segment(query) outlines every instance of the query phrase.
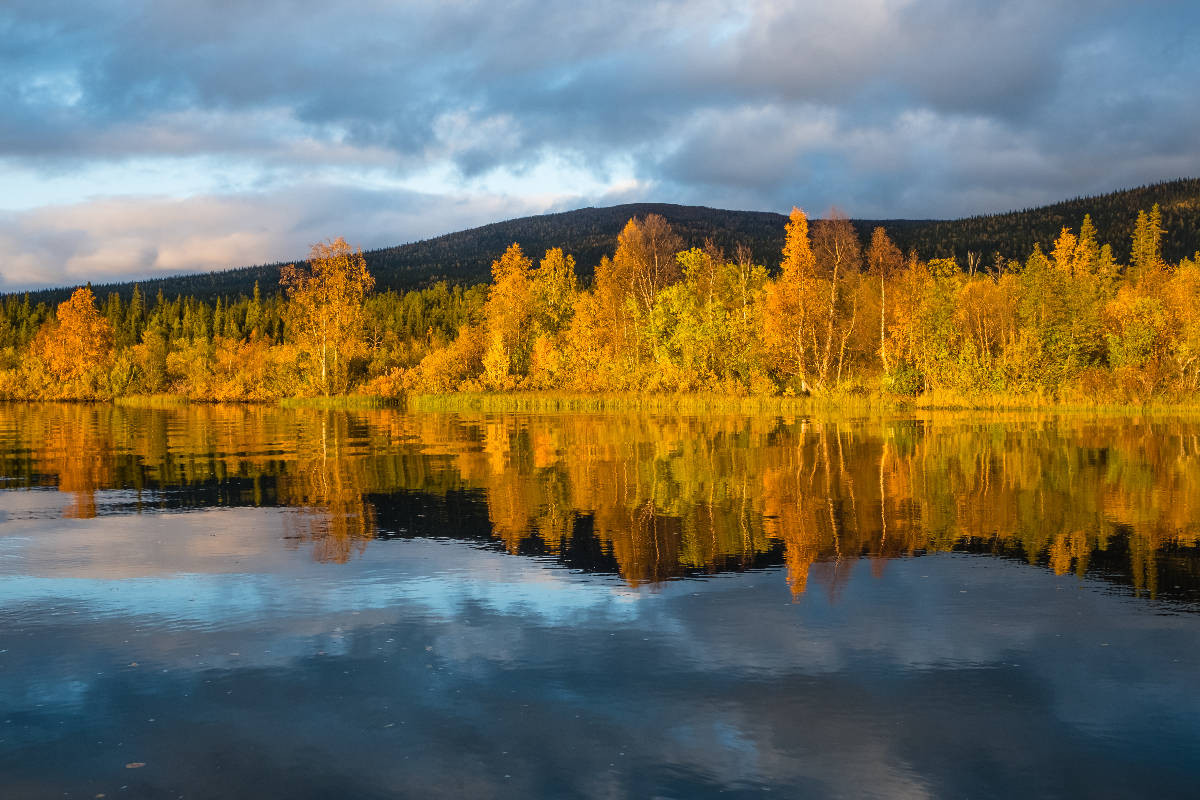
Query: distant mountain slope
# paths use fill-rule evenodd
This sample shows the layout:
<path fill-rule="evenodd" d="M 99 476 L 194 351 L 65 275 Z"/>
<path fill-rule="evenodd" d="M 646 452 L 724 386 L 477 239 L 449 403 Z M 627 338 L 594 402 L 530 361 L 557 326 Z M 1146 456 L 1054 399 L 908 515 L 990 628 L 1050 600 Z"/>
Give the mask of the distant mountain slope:
<path fill-rule="evenodd" d="M 495 223 L 418 242 L 366 252 L 365 257 L 379 289 L 415 287 L 439 279 L 468 283 L 488 280 L 491 262 L 513 242 L 519 242 L 529 256 L 538 259 L 548 247 L 560 246 L 576 257 L 582 274 L 589 275 L 604 254 L 612 254 L 618 233 L 629 218 L 655 212 L 665 217 L 689 245 L 701 245 L 708 237 L 731 253 L 737 242 L 749 245 L 759 262 L 775 267 L 782 245 L 786 216 L 770 212 L 736 211 L 667 204 L 639 203 L 534 216 Z M 865 244 L 874 226 L 883 225 L 902 250 L 915 249 L 924 257 L 956 256 L 965 263 L 967 251 L 980 253 L 985 264 L 998 252 L 1005 258 L 1025 259 L 1036 241 L 1048 248 L 1064 225 L 1077 229 L 1085 213 L 1091 214 L 1102 241 L 1112 243 L 1120 259 L 1125 259 L 1136 213 L 1159 202 L 1163 212 L 1165 257 L 1172 262 L 1200 250 L 1200 179 L 1182 179 L 1093 197 L 1070 200 L 1044 207 L 954 220 L 854 220 Z M 256 279 L 265 293 L 277 287 L 280 263 L 137 282 L 148 297 L 161 290 L 167 295 L 191 294 L 208 298 L 249 293 Z M 127 296 L 134 284 L 129 282 L 94 287 L 101 298 L 113 290 Z M 57 301 L 68 295 L 66 288 L 32 293 L 33 300 Z"/>

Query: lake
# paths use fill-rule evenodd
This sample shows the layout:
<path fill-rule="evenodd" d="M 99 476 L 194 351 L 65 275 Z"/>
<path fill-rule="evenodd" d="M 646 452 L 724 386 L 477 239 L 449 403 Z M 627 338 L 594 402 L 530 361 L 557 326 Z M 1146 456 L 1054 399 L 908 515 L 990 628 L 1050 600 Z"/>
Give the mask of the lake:
<path fill-rule="evenodd" d="M 1179 418 L 973 413 L 838 419 L 723 416 L 434 414 L 206 406 L 153 410 L 98 405 L 0 404 L 0 798 L 743 797 L 1191 797 L 1200 775 L 1200 421 Z"/>

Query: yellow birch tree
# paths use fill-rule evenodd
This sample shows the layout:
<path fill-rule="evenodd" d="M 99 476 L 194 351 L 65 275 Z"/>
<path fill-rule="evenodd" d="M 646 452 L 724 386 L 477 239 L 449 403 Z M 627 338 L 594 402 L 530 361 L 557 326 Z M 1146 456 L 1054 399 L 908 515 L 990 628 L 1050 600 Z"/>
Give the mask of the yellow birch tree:
<path fill-rule="evenodd" d="M 334 240 L 313 244 L 306 267 L 286 266 L 281 273 L 281 284 L 285 287 L 289 301 L 290 334 L 308 356 L 310 363 L 315 362 L 314 371 L 319 374 L 319 387 L 325 395 L 346 389 L 349 361 L 363 350 L 363 300 L 374 285 L 374 279 L 367 269 L 361 250 L 352 249 L 341 236 Z"/>

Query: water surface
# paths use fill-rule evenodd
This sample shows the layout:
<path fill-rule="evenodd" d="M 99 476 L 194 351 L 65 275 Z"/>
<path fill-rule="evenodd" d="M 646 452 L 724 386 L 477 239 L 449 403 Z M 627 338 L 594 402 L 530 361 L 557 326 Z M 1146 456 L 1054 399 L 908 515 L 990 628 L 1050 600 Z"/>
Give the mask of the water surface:
<path fill-rule="evenodd" d="M 0 797 L 689 797 L 763 795 L 835 797 L 1193 796 L 1200 773 L 1200 694 L 1195 690 L 1200 637 L 1200 423 L 1181 419 L 949 414 L 882 420 L 611 415 L 457 415 L 198 407 L 164 411 L 81 405 L 0 405 Z"/>

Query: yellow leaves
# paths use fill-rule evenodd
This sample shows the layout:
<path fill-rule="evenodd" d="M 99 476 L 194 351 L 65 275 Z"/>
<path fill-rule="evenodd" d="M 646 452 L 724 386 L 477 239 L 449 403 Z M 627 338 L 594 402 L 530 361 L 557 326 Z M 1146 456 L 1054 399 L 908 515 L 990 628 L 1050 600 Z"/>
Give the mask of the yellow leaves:
<path fill-rule="evenodd" d="M 68 396 L 96 397 L 106 390 L 98 382 L 106 376 L 113 355 L 113 334 L 108 322 L 96 308 L 94 295 L 90 287 L 76 289 L 69 300 L 58 305 L 55 321 L 46 324 L 39 333 L 33 345 L 34 351 L 44 365 L 49 377 L 59 383 L 52 395 L 64 393 Z M 64 386 L 60 384 L 82 383 L 89 379 L 90 386 Z"/>
<path fill-rule="evenodd" d="M 1068 227 L 1063 227 L 1052 252 L 1052 261 L 1056 269 L 1064 275 L 1071 276 L 1074 272 L 1078 240 Z"/>
<path fill-rule="evenodd" d="M 528 380 L 529 387 L 535 389 L 556 389 L 560 382 L 560 376 L 565 367 L 565 360 L 562 348 L 556 338 L 546 334 L 542 334 L 535 339 L 532 347 Z"/>
<path fill-rule="evenodd" d="M 570 318 L 573 300 L 577 291 L 576 264 L 574 257 L 564 253 L 560 247 L 547 250 L 537 269 L 533 272 L 531 289 L 536 321 L 544 332 L 557 332 L 562 329 Z"/>
<path fill-rule="evenodd" d="M 875 229 L 864 260 L 853 224 L 839 213 L 811 223 L 801 209 L 793 208 L 786 225 L 780 268 L 773 280 L 742 246 L 732 260 L 710 242 L 687 250 L 662 216 L 627 221 L 614 254 L 599 261 L 590 289 L 577 286 L 574 257 L 550 247 L 537 265 L 514 243 L 492 263 L 492 282 L 485 286 L 382 295 L 365 301 L 374 283 L 362 254 L 340 239 L 315 244 L 307 263 L 281 270 L 286 303 L 274 297 L 158 300 L 151 325 L 130 325 L 115 297 L 105 312 L 119 323 L 120 349 L 89 288 L 76 291 L 47 324 L 43 309 L 21 311 L 24 328 L 0 314 L 0 339 L 7 343 L 0 351 L 0 397 L 96 397 L 172 390 L 203 399 L 261 399 L 285 393 L 342 392 L 364 388 L 392 395 L 405 391 L 560 389 L 591 391 L 703 390 L 733 394 L 847 390 L 1061 391 L 1076 387 L 1083 372 L 1155 366 L 1154 387 L 1200 392 L 1200 268 L 1186 260 L 1175 270 L 1160 262 L 1161 216 L 1153 211 L 1138 217 L 1133 269 L 1120 268 L 1086 216 L 1077 234 L 1063 226 L 1049 254 L 1037 247 L 1024 263 L 995 259 L 997 273 L 964 275 L 955 259 L 906 260 L 883 228 Z M 31 347 L 27 332 L 42 324 Z"/>
<path fill-rule="evenodd" d="M 894 244 L 884 228 L 880 226 L 873 230 L 871 242 L 867 254 L 867 262 L 868 270 L 873 274 L 883 279 L 892 275 L 902 267 L 904 262 L 903 255 L 898 247 Z"/>
<path fill-rule="evenodd" d="M 270 400 L 292 395 L 301 390 L 293 378 L 301 369 L 299 354 L 295 345 L 272 345 L 261 339 L 242 340 L 216 336 L 211 342 L 181 340 L 165 358 L 165 371 L 171 390 L 196 400 L 229 402 Z"/>
<path fill-rule="evenodd" d="M 512 356 L 519 364 L 523 359 L 527 339 L 529 319 L 531 315 L 531 283 L 532 261 L 525 256 L 520 246 L 514 243 L 506 251 L 501 258 L 493 262 L 492 269 L 493 280 L 489 290 L 485 313 L 490 340 L 488 352 L 496 375 L 507 374 L 512 365 Z M 500 364 L 502 357 L 505 362 L 502 371 Z"/>
<path fill-rule="evenodd" d="M 572 316 L 576 297 L 575 259 L 558 248 L 549 248 L 536 269 L 518 244 L 512 244 L 492 266 L 493 279 L 484 310 L 487 344 L 483 357 L 483 383 L 488 389 L 507 391 L 526 385 L 546 386 L 558 370 L 557 358 L 552 356 L 554 338 L 568 323 Z"/>
<path fill-rule="evenodd" d="M 1016 313 L 1015 281 L 1009 276 L 999 282 L 986 277 L 969 281 L 960 288 L 956 299 L 954 316 L 959 332 L 973 342 L 979 354 L 996 355 L 999 346 L 1011 338 L 1018 324 Z"/>
<path fill-rule="evenodd" d="M 795 282 L 801 280 L 801 276 L 810 275 L 815 271 L 815 259 L 809 239 L 809 225 L 805 212 L 797 207 L 793 207 L 785 231 L 785 242 L 782 252 L 781 272 L 788 282 Z"/>
<path fill-rule="evenodd" d="M 509 283 L 523 281 L 528 279 L 528 274 L 532 269 L 533 265 L 532 260 L 525 256 L 519 244 L 514 243 L 509 246 L 501 257 L 493 262 L 491 269 L 492 277 L 492 289 Z"/>
<path fill-rule="evenodd" d="M 787 227 L 780 276 L 767 285 L 762 332 L 764 344 L 770 355 L 771 366 L 786 379 L 794 377 L 805 379 L 812 364 L 817 343 L 815 337 L 816 312 L 819 302 L 819 286 L 815 276 L 816 262 L 809 239 L 807 218 L 801 209 L 793 207 Z"/>
<path fill-rule="evenodd" d="M 1158 204 L 1154 204 L 1150 212 L 1140 211 L 1136 221 L 1131 243 L 1131 268 L 1135 278 L 1140 280 L 1146 273 L 1157 270 L 1161 265 L 1161 239 L 1165 231 L 1161 225 L 1161 212 Z"/>
<path fill-rule="evenodd" d="M 457 390 L 471 377 L 479 374 L 485 350 L 484 332 L 476 327 L 464 326 L 455 340 L 448 347 L 432 350 L 408 376 L 405 388 L 421 391 L 442 392 Z"/>
<path fill-rule="evenodd" d="M 936 258 L 929 261 L 927 266 L 929 274 L 935 279 L 947 281 L 955 282 L 962 278 L 962 271 L 959 267 L 956 259 L 952 257 L 950 258 Z"/>
<path fill-rule="evenodd" d="M 363 350 L 363 300 L 375 284 L 360 250 L 352 250 L 344 239 L 340 238 L 313 245 L 307 267 L 286 266 L 281 272 L 281 285 L 285 287 L 288 296 L 292 336 L 315 365 L 308 379 L 326 394 L 346 389 L 349 360 Z"/>
<path fill-rule="evenodd" d="M 516 387 L 517 378 L 512 373 L 512 362 L 510 352 L 501 331 L 492 331 L 489 344 L 483 359 L 483 380 L 488 388 L 497 391 L 510 391 Z"/>
<path fill-rule="evenodd" d="M 683 248 L 683 241 L 673 231 L 669 223 L 660 215 L 648 214 L 643 220 L 631 219 L 619 235 L 617 249 L 612 260 L 613 277 L 624 292 L 632 296 L 642 314 L 649 314 L 659 291 L 677 280 L 680 273 L 675 254 Z"/>

